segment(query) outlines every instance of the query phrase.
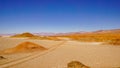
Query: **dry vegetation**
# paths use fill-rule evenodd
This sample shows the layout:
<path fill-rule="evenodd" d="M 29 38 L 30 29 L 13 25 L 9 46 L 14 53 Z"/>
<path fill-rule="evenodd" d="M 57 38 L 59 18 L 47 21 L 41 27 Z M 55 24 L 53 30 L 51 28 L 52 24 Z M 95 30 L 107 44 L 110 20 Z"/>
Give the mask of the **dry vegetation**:
<path fill-rule="evenodd" d="M 115 34 L 84 34 L 80 35 L 74 35 L 68 36 L 74 40 L 87 41 L 92 41 L 101 42 L 104 41 L 102 42 L 107 41 L 114 39 L 120 39 L 120 33 L 119 35 Z"/>
<path fill-rule="evenodd" d="M 120 34 L 110 33 L 100 34 L 96 34 L 92 33 L 94 34 L 81 34 L 73 35 L 65 36 L 71 38 L 73 40 L 81 41 L 86 42 L 107 42 L 109 44 L 116 45 L 120 45 Z"/>
<path fill-rule="evenodd" d="M 45 40 L 51 40 L 57 41 L 61 40 L 56 37 L 48 36 L 38 36 L 36 37 L 31 37 L 28 39 L 32 39 Z"/>
<path fill-rule="evenodd" d="M 112 40 L 107 43 L 109 44 L 116 45 L 120 45 L 120 39 L 112 39 Z"/>

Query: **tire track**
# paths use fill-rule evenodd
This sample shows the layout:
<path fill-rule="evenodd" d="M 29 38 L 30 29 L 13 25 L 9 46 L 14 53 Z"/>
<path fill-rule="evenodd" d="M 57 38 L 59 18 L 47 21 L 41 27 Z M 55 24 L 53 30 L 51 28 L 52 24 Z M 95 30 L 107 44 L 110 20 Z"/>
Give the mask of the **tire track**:
<path fill-rule="evenodd" d="M 44 55 L 50 52 L 55 50 L 56 49 L 60 46 L 67 42 L 68 41 L 62 41 L 62 42 L 56 45 L 53 46 L 55 47 L 51 47 L 47 50 L 41 53 L 37 53 L 36 55 L 36 53 L 28 56 L 27 57 L 23 57 L 23 58 L 12 61 L 2 65 L 0 65 L 0 68 L 8 68 L 21 63 L 28 61 L 31 59 L 33 59 Z"/>

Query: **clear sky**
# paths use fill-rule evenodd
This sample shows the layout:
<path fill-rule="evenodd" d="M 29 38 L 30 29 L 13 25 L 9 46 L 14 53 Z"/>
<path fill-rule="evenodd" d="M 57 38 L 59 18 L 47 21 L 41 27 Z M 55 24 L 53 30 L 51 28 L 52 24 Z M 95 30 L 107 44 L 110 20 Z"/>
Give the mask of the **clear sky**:
<path fill-rule="evenodd" d="M 0 0 L 0 33 L 12 33 L 31 32 L 66 32 L 85 31 L 91 31 L 105 29 L 116 29 L 120 28 L 120 0 Z"/>

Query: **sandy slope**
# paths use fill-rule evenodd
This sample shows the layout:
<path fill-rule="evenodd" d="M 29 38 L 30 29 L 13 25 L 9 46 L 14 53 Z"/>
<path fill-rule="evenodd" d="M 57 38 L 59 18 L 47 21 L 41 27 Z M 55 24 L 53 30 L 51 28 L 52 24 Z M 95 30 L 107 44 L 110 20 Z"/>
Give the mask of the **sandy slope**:
<path fill-rule="evenodd" d="M 54 45 L 58 44 L 60 41 L 55 41 L 41 40 L 33 40 L 22 38 L 0 38 L 0 50 L 2 50 L 14 47 L 23 42 L 28 41 L 41 45 L 45 47 L 45 48 L 49 48 L 53 46 Z"/>
<path fill-rule="evenodd" d="M 109 68 L 120 67 L 120 52 L 119 54 L 120 50 L 120 48 L 118 45 L 117 47 L 115 46 L 102 45 L 94 43 L 88 43 L 80 42 L 70 41 L 66 43 L 55 50 L 48 53 L 48 54 L 41 56 L 37 57 L 39 58 L 32 59 L 26 62 L 24 62 L 20 64 L 15 65 L 9 68 L 66 68 L 67 63 L 68 63 L 73 60 L 76 60 L 81 62 L 86 65 L 91 67 L 92 68 Z"/>
<path fill-rule="evenodd" d="M 0 51 L 7 50 L 5 49 L 9 50 L 14 49 L 11 51 L 15 52 L 17 48 L 17 52 L 19 49 L 19 52 L 21 52 L 21 49 L 23 52 L 24 48 L 25 50 L 29 48 L 27 47 L 28 48 L 24 47 L 26 48 L 23 47 L 24 45 L 22 44 L 26 44 L 26 41 L 29 41 L 33 43 L 29 43 L 33 45 L 31 46 L 35 45 L 38 46 L 36 44 L 40 45 L 41 46 L 40 48 L 41 50 L 41 47 L 49 48 L 48 49 L 55 46 L 56 45 L 62 42 L 60 41 L 55 41 L 41 40 L 33 40 L 25 39 L 11 38 L 0 38 Z M 35 52 L 23 53 L 24 52 L 20 53 L 17 53 L 13 54 L 15 53 L 11 54 L 0 54 L 0 57 L 1 55 L 5 57 L 7 59 L 0 60 L 0 65 L 2 65 L 10 62 L 15 61 L 20 59 L 34 54 L 44 52 L 40 50 L 36 52 L 35 50 Z M 21 47 L 22 45 L 22 48 Z"/>
<path fill-rule="evenodd" d="M 3 50 L 4 51 L 0 51 L 0 54 L 10 54 L 19 53 L 23 53 L 28 52 L 26 53 L 30 52 L 39 51 L 37 50 L 41 51 L 48 50 L 46 48 L 42 46 L 32 42 L 26 41 L 27 42 L 23 42 L 19 44 L 15 47 Z"/>

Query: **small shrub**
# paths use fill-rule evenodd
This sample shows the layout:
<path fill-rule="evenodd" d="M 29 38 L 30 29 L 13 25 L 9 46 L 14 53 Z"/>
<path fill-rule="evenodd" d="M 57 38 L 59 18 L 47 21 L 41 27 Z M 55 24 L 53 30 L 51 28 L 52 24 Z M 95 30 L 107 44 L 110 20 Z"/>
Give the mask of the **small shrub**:
<path fill-rule="evenodd" d="M 114 39 L 109 42 L 108 43 L 108 44 L 115 45 L 120 45 L 120 39 Z"/>
<path fill-rule="evenodd" d="M 0 59 L 5 59 L 5 57 L 1 56 L 0 55 Z"/>

